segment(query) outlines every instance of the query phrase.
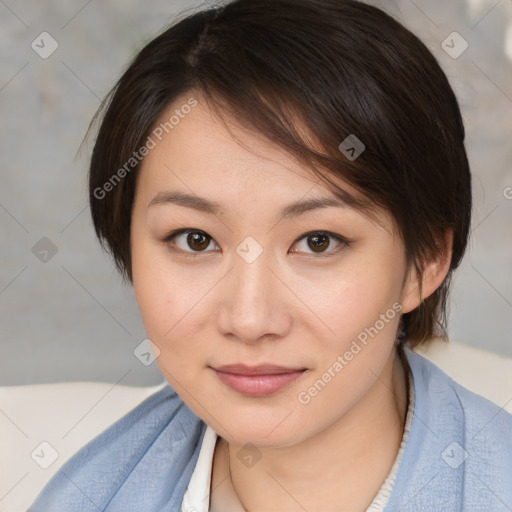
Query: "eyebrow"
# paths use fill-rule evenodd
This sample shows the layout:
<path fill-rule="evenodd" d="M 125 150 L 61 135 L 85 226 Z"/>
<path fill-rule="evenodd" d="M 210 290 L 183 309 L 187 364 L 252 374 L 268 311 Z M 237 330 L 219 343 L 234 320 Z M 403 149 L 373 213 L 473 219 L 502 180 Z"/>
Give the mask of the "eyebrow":
<path fill-rule="evenodd" d="M 165 191 L 157 194 L 148 204 L 148 208 L 155 205 L 168 204 L 174 204 L 194 209 L 208 214 L 215 215 L 223 213 L 222 204 L 199 196 L 177 191 Z M 281 209 L 278 216 L 279 220 L 298 216 L 312 210 L 331 207 L 337 207 L 339 208 L 348 207 L 347 203 L 338 198 L 319 197 L 306 200 L 299 200 L 288 205 Z"/>

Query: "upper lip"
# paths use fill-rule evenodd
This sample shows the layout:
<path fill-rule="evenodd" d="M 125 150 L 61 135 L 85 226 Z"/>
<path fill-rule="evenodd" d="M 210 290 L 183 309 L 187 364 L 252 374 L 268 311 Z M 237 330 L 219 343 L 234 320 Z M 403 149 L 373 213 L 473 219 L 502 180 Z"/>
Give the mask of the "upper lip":
<path fill-rule="evenodd" d="M 215 370 L 222 372 L 243 375 L 267 375 L 289 373 L 305 370 L 305 368 L 290 368 L 269 364 L 264 364 L 256 366 L 249 366 L 242 364 L 232 364 L 216 367 L 211 367 Z"/>

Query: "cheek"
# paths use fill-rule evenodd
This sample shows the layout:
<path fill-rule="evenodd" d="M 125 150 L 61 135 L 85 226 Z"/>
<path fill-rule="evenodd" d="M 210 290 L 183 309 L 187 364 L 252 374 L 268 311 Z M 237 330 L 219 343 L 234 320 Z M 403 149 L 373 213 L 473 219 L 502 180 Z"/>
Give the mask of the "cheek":
<path fill-rule="evenodd" d="M 395 275 L 391 262 L 373 262 L 360 258 L 358 262 L 338 274 L 332 275 L 323 281 L 323 286 L 318 286 L 315 290 L 312 286 L 307 296 L 310 303 L 316 305 L 311 308 L 317 310 L 321 319 L 331 334 L 331 338 L 340 341 L 344 344 L 355 337 L 366 328 L 372 325 L 384 314 L 391 309 L 394 317 L 393 304 L 398 301 L 400 294 L 401 278 L 399 274 Z"/>
<path fill-rule="evenodd" d="M 161 278 L 161 272 L 158 272 L 152 259 L 145 257 L 147 251 L 140 247 L 132 252 L 132 265 L 133 287 L 136 299 L 147 334 L 150 339 L 159 338 L 164 334 L 166 329 L 163 323 L 165 316 L 165 312 L 168 308 L 167 301 L 168 292 L 167 287 Z"/>
<path fill-rule="evenodd" d="M 141 315 L 148 337 L 159 345 L 169 335 L 174 331 L 179 320 L 185 315 L 186 310 L 185 301 L 186 291 L 176 273 L 173 279 L 161 250 L 156 247 L 154 242 L 141 236 L 134 235 L 133 239 L 132 252 L 132 264 L 133 286 L 135 295 Z"/>
<path fill-rule="evenodd" d="M 322 313 L 322 319 L 329 329 L 327 336 L 316 335 L 317 345 L 314 352 L 316 356 L 316 365 L 310 377 L 295 393 L 295 398 L 299 405 L 298 409 L 309 416 L 324 419 L 325 425 L 344 414 L 360 400 L 373 384 L 388 360 L 393 348 L 400 315 L 399 293 L 400 287 L 400 279 L 392 275 L 379 265 L 373 266 L 362 264 L 360 272 L 355 270 L 338 277 L 335 285 L 331 283 L 324 287 L 325 295 L 317 294 L 316 305 Z"/>
<path fill-rule="evenodd" d="M 155 242 L 148 240 L 139 244 L 135 243 L 132 258 L 133 288 L 147 336 L 162 352 L 157 362 L 175 370 L 176 360 L 182 365 L 206 352 L 206 337 L 200 335 L 208 316 L 206 309 L 208 305 L 208 290 L 213 287 L 212 277 L 185 268 L 178 265 L 171 265 L 165 250 L 156 246 Z"/>

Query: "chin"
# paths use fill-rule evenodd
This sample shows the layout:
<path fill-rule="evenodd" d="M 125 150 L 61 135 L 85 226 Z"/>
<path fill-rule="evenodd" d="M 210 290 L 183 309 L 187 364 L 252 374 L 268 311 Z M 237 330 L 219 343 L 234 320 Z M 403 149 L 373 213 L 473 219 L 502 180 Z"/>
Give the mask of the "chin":
<path fill-rule="evenodd" d="M 229 444 L 243 448 L 251 445 L 263 449 L 276 449 L 296 445 L 300 440 L 297 436 L 287 432 L 283 432 L 278 435 L 268 435 L 268 431 L 264 432 L 258 429 L 238 429 L 236 430 L 230 430 L 230 435 L 222 436 Z"/>
<path fill-rule="evenodd" d="M 285 414 L 284 409 L 281 409 L 276 420 L 276 414 L 261 414 L 238 411 L 231 411 L 227 414 L 219 418 L 220 423 L 226 426 L 227 432 L 216 423 L 209 423 L 212 428 L 222 437 L 232 445 L 243 447 L 249 443 L 262 448 L 280 448 L 296 444 L 302 440 L 305 435 L 304 424 L 303 420 L 298 422 L 298 417 L 291 419 L 292 413 L 288 419 L 289 410 Z"/>

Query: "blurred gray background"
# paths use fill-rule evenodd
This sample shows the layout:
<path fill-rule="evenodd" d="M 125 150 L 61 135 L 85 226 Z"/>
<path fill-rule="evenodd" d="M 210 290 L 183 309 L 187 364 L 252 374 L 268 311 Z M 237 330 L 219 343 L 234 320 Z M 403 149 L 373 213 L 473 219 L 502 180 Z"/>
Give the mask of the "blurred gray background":
<path fill-rule="evenodd" d="M 76 154 L 89 122 L 102 99 L 138 50 L 186 9 L 189 13 L 208 2 L 168 0 L 139 1 L 133 0 L 0 0 L 0 347 L 0 386 L 63 381 L 102 381 L 133 385 L 152 385 L 164 381 L 155 364 L 145 367 L 133 354 L 145 335 L 132 289 L 123 285 L 108 256 L 102 253 L 94 234 L 87 204 L 86 174 L 92 141 Z M 455 276 L 451 304 L 449 332 L 451 339 L 512 357 L 512 0 L 401 0 L 371 2 L 389 12 L 421 38 L 440 61 L 459 99 L 467 131 L 467 149 L 472 168 L 475 206 L 472 239 L 465 261 Z"/>

